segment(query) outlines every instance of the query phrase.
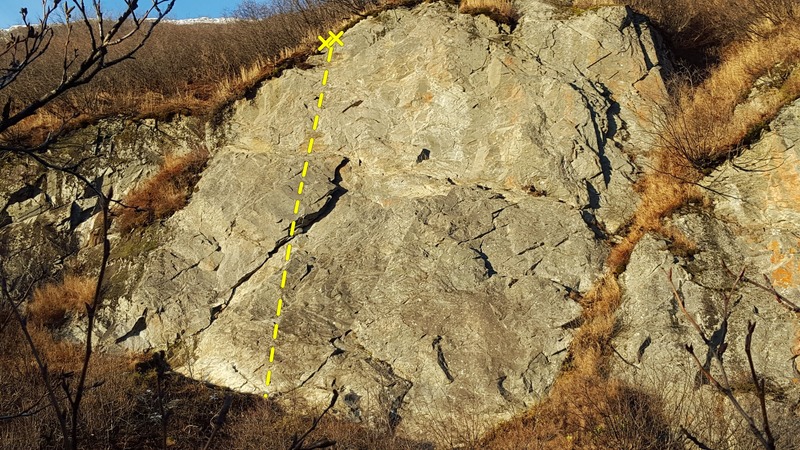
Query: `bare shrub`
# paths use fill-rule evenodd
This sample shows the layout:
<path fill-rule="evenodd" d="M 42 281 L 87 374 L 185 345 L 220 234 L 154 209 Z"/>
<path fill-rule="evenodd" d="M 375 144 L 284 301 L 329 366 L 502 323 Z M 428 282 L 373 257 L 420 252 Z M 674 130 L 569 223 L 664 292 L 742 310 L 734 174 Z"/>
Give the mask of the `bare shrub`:
<path fill-rule="evenodd" d="M 461 0 L 459 11 L 462 13 L 474 15 L 482 14 L 490 17 L 498 23 L 511 24 L 516 24 L 519 17 L 517 12 L 513 5 L 512 0 Z"/>
<path fill-rule="evenodd" d="M 691 344 L 685 344 L 685 349 L 692 358 L 699 372 L 702 381 L 727 400 L 726 405 L 730 407 L 729 411 L 723 410 L 717 414 L 717 423 L 711 424 L 711 432 L 717 432 L 720 425 L 730 420 L 731 416 L 741 421 L 740 427 L 736 427 L 733 431 L 740 431 L 745 436 L 737 436 L 738 442 L 744 441 L 747 448 L 761 447 L 767 450 L 776 450 L 779 436 L 775 434 L 774 430 L 787 431 L 782 420 L 780 428 L 774 428 L 775 422 L 769 410 L 767 401 L 771 389 L 768 385 L 768 376 L 759 373 L 755 365 L 752 350 L 752 339 L 756 326 L 756 322 L 748 321 L 744 345 L 747 367 L 743 372 L 734 372 L 727 363 L 731 358 L 725 358 L 730 345 L 726 339 L 729 332 L 729 321 L 737 301 L 736 296 L 739 286 L 746 283 L 753 285 L 774 296 L 776 302 L 795 314 L 800 310 L 794 303 L 783 297 L 777 292 L 766 277 L 767 285 L 746 277 L 744 268 L 735 275 L 724 263 L 723 266 L 735 279 L 728 290 L 722 292 L 721 322 L 714 330 L 707 330 L 686 310 L 684 297 L 673 280 L 671 270 L 667 274 L 673 296 L 681 311 L 703 343 L 702 354 L 706 354 L 706 364 L 701 361 Z M 702 448 L 710 448 L 705 441 L 709 430 L 682 428 L 683 433 L 696 445 Z M 790 440 L 793 440 L 798 428 L 794 426 L 788 428 Z"/>
<path fill-rule="evenodd" d="M 354 15 L 363 15 L 378 8 L 378 0 L 283 0 L 275 2 L 244 2 L 233 12 L 236 20 L 225 23 L 185 25 L 163 22 L 153 30 L 146 46 L 139 50 L 135 59 L 129 59 L 98 74 L 90 85 L 79 86 L 18 125 L 15 135 L 25 135 L 38 130 L 37 136 L 45 136 L 66 121 L 74 128 L 111 116 L 167 118 L 175 114 L 211 114 L 234 99 L 239 98 L 260 81 L 279 72 L 280 60 L 287 58 L 286 50 L 302 47 L 306 56 L 314 52 L 320 30 L 338 27 L 342 21 Z M 46 53 L 33 62 L 14 84 L 0 91 L 0 106 L 12 98 L 12 109 L 48 92 L 50 86 L 59 79 L 62 55 L 56 51 Z M 64 26 L 54 25 L 50 46 L 55 49 L 63 49 L 69 35 L 78 54 L 87 53 L 89 38 L 83 27 L 76 27 L 69 34 Z M 111 50 L 110 56 L 129 50 L 133 43 L 123 44 Z M 241 80 L 243 73 L 247 73 L 249 78 Z"/>
<path fill-rule="evenodd" d="M 672 101 L 664 109 L 659 127 L 658 142 L 662 152 L 663 163 L 694 168 L 704 175 L 729 158 L 738 154 L 767 122 L 776 116 L 780 109 L 800 95 L 800 42 L 793 35 L 800 27 L 794 24 L 773 32 L 768 38 L 759 38 L 730 45 L 723 54 L 723 61 L 713 68 L 701 83 L 694 85 L 689 78 L 676 84 Z M 762 77 L 768 77 L 765 87 L 751 95 L 755 82 Z"/>
<path fill-rule="evenodd" d="M 672 428 L 664 411 L 664 405 L 658 395 L 616 380 L 608 380 L 575 372 L 570 372 L 562 376 L 550 399 L 523 417 L 502 426 L 485 437 L 479 448 L 495 450 L 530 449 L 543 450 L 584 449 L 673 450 L 682 449 L 682 439 Z"/>
<path fill-rule="evenodd" d="M 60 282 L 47 284 L 34 290 L 33 296 L 27 307 L 27 312 L 31 321 L 36 324 L 51 327 L 57 326 L 64 322 L 68 313 L 84 313 L 87 304 L 91 304 L 94 294 L 95 282 L 92 278 L 74 275 L 68 275 Z"/>
<path fill-rule="evenodd" d="M 754 36 L 765 36 L 770 30 L 788 23 L 795 22 L 800 18 L 800 0 L 709 0 L 705 1 L 685 0 L 575 0 L 571 3 L 578 8 L 589 8 L 612 5 L 626 5 L 647 16 L 664 32 L 674 49 L 682 56 L 701 64 L 715 58 L 718 49 L 733 42 L 750 38 Z"/>
<path fill-rule="evenodd" d="M 209 158 L 209 152 L 204 148 L 199 148 L 184 155 L 179 156 L 167 155 L 159 171 L 141 185 L 129 192 L 122 202 L 125 207 L 118 211 L 117 223 L 121 231 L 126 233 L 170 216 L 185 206 Z"/>

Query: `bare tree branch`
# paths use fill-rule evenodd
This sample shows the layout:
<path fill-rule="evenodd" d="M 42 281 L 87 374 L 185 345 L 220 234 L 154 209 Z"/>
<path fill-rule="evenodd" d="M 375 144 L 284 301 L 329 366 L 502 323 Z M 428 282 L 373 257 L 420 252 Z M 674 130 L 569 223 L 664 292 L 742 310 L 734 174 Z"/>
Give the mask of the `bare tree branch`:
<path fill-rule="evenodd" d="M 764 387 L 763 382 L 759 384 L 752 362 L 750 347 L 751 338 L 755 325 L 751 323 L 749 327 L 745 343 L 747 356 L 750 363 L 751 371 L 756 387 L 759 392 L 759 398 L 762 403 L 762 417 L 764 425 L 764 431 L 757 426 L 752 416 L 746 412 L 735 396 L 731 387 L 723 361 L 723 354 L 728 345 L 724 340 L 716 345 L 706 337 L 705 333 L 699 325 L 686 310 L 683 299 L 676 287 L 672 278 L 671 269 L 668 273 L 668 279 L 672 288 L 673 295 L 681 310 L 703 340 L 712 358 L 717 364 L 721 380 L 719 382 L 704 366 L 696 355 L 693 348 L 690 344 L 685 344 L 685 349 L 693 358 L 699 369 L 706 379 L 721 393 L 729 400 L 738 413 L 747 423 L 750 431 L 766 450 L 775 450 L 775 443 L 769 428 L 763 391 Z M 744 269 L 742 269 L 728 292 L 723 295 L 723 326 L 727 327 L 726 323 L 731 313 L 730 302 L 736 287 L 745 278 Z"/>
<path fill-rule="evenodd" d="M 27 35 L 13 35 L 5 50 L 0 49 L 0 56 L 11 55 L 9 68 L 0 70 L 0 90 L 8 86 L 37 59 L 47 51 L 55 31 L 50 20 L 61 5 L 65 20 L 66 43 L 64 47 L 60 82 L 49 91 L 13 112 L 10 98 L 3 109 L 0 119 L 0 133 L 6 132 L 66 92 L 89 82 L 100 72 L 133 57 L 145 44 L 151 36 L 154 29 L 171 10 L 176 0 L 150 0 L 151 5 L 138 15 L 139 0 L 125 0 L 126 8 L 116 20 L 109 23 L 104 17 L 100 0 L 92 0 L 93 13 L 86 6 L 84 0 L 42 0 L 43 12 L 37 28 L 28 23 L 26 8 L 21 11 Z M 18 154 L 32 159 L 46 169 L 63 172 L 73 176 L 97 195 L 101 221 L 102 254 L 92 300 L 86 304 L 87 323 L 84 353 L 76 384 L 72 386 L 73 373 L 61 374 L 58 381 L 64 393 L 64 400 L 57 396 L 51 373 L 28 329 L 26 319 L 19 310 L 20 303 L 12 299 L 5 277 L 0 276 L 1 292 L 20 327 L 34 358 L 45 386 L 47 397 L 56 417 L 63 439 L 63 449 L 77 450 L 79 446 L 79 430 L 81 404 L 87 392 L 101 383 L 88 384 L 88 373 L 93 351 L 93 337 L 97 313 L 102 303 L 105 278 L 110 255 L 109 231 L 111 194 L 105 193 L 80 172 L 81 160 L 71 165 L 58 164 L 46 159 L 45 154 L 60 133 L 49 134 L 39 145 L 31 146 L 2 144 L 0 154 Z M 70 52 L 74 23 L 72 14 L 77 14 L 77 20 L 86 27 L 90 42 L 90 52 L 82 56 Z M 109 55 L 110 48 L 135 38 L 134 46 L 115 55 Z M 16 416 L 32 413 L 33 409 L 29 408 Z"/>
<path fill-rule="evenodd" d="M 50 374 L 47 364 L 43 359 L 29 332 L 26 319 L 21 314 L 9 291 L 5 277 L 0 277 L 0 292 L 6 302 L 10 305 L 12 313 L 19 324 L 24 337 L 32 354 L 41 376 L 44 383 L 47 395 L 65 442 L 65 449 L 68 437 L 66 411 L 62 407 L 57 397 L 51 381 Z"/>
<path fill-rule="evenodd" d="M 212 432 L 208 440 L 202 450 L 207 450 L 212 442 L 218 430 L 223 426 L 232 403 L 233 398 L 230 393 L 226 393 L 224 397 L 223 404 L 219 412 L 213 416 L 211 420 Z"/>
<path fill-rule="evenodd" d="M 91 41 L 90 51 L 81 60 L 75 72 L 67 73 L 73 62 L 65 62 L 61 82 L 51 90 L 37 99 L 31 102 L 20 110 L 0 119 L 0 134 L 31 116 L 41 108 L 67 91 L 91 81 L 98 73 L 130 58 L 144 46 L 151 36 L 154 29 L 172 9 L 175 0 L 151 0 L 152 4 L 139 18 L 134 14 L 138 6 L 138 0 L 126 0 L 127 8 L 107 31 L 104 21 L 92 18 L 85 5 L 83 0 L 71 0 L 71 8 L 68 2 L 64 3 L 65 24 L 69 34 L 73 25 L 72 14 L 75 9 L 80 13 L 80 20 L 87 28 Z M 141 30 L 142 34 L 134 47 L 118 56 L 109 58 L 109 49 L 137 35 Z M 43 29 L 27 39 L 34 39 L 39 34 L 49 30 L 49 35 L 52 36 L 52 26 L 44 22 Z M 61 0 L 54 0 L 47 17 L 51 15 Z M 131 31 L 124 33 L 120 30 L 127 24 L 131 24 Z M 100 1 L 96 0 L 95 5 L 99 11 Z M 97 32 L 93 27 L 92 22 L 97 22 Z M 102 19 L 102 14 L 97 18 Z"/>
<path fill-rule="evenodd" d="M 756 326 L 756 322 L 748 322 L 748 332 L 745 341 L 745 350 L 752 380 L 756 388 L 761 409 L 762 421 L 762 425 L 767 442 L 773 449 L 775 446 L 775 441 L 770 428 L 766 406 L 765 380 L 763 378 L 759 381 L 758 375 L 755 370 L 751 349 L 752 337 Z"/>
<path fill-rule="evenodd" d="M 22 8 L 20 12 L 23 24 L 24 35 L 12 33 L 10 39 L 6 44 L 6 48 L 0 51 L 0 57 L 11 55 L 11 61 L 8 67 L 0 69 L 0 90 L 4 89 L 15 81 L 20 74 L 31 64 L 45 53 L 48 49 L 53 37 L 53 30 L 49 23 L 50 17 L 57 8 L 61 0 L 56 0 L 49 6 L 47 0 L 42 0 L 42 16 L 37 25 L 32 24 L 28 19 L 28 8 Z M 5 109 L 10 107 L 10 98 L 4 108 L 2 120 L 6 119 L 7 113 Z"/>

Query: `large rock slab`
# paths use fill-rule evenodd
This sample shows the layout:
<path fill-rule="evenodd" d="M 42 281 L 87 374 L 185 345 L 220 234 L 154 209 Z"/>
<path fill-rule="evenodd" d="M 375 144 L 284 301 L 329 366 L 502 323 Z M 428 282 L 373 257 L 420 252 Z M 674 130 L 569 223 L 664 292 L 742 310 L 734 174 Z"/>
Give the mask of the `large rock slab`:
<path fill-rule="evenodd" d="M 253 99 L 239 102 L 225 125 L 228 144 L 217 149 L 188 206 L 156 233 L 157 245 L 136 256 L 116 259 L 115 276 L 132 280 L 110 302 L 99 325 L 105 343 L 140 350 L 167 347 L 174 367 L 196 378 L 249 392 L 263 393 L 265 371 L 273 369 L 269 395 L 326 403 L 333 387 L 344 391 L 341 414 L 422 437 L 432 422 L 457 423 L 465 414 L 480 417 L 480 429 L 532 405 L 546 394 L 561 366 L 580 312 L 571 292 L 585 292 L 599 275 L 606 250 L 603 238 L 623 225 L 637 203 L 631 184 L 638 172 L 628 155 L 647 141 L 630 136 L 648 127 L 643 110 L 662 89 L 659 57 L 647 26 L 624 8 L 603 9 L 564 19 L 541 3 L 510 33 L 486 18 L 458 14 L 453 6 L 434 2 L 410 10 L 398 9 L 364 20 L 345 33 L 330 65 L 321 56 L 309 58 L 310 70 L 290 70 L 265 84 Z M 283 301 L 275 363 L 268 362 L 278 297 Z M 288 238 L 294 200 L 302 199 L 296 236 Z M 309 136 L 316 139 L 306 178 L 301 176 Z M 315 95 L 325 91 L 323 111 L 317 110 Z M 278 285 L 284 268 L 289 282 L 283 291 Z M 326 87 L 319 84 L 325 69 L 331 70 Z M 315 114 L 321 115 L 317 132 L 310 131 Z M 291 262 L 284 261 L 288 244 L 292 246 Z M 299 181 L 305 181 L 303 195 L 296 194 Z"/>

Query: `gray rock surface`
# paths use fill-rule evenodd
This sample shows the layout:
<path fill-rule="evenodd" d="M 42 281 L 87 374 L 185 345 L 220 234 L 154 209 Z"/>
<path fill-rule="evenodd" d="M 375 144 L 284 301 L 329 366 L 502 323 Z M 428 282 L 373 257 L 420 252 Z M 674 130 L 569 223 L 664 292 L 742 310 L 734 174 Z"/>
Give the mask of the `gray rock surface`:
<path fill-rule="evenodd" d="M 384 12 L 347 30 L 331 64 L 314 55 L 305 70 L 293 69 L 264 84 L 252 99 L 237 102 L 219 129 L 198 132 L 195 123 L 108 125 L 112 139 L 97 144 L 113 157 L 90 161 L 88 172 L 121 196 L 154 171 L 161 155 L 204 142 L 214 154 L 187 207 L 165 222 L 124 236 L 115 231 L 106 302 L 97 326 L 101 347 L 138 350 L 166 349 L 174 368 L 196 379 L 318 407 L 328 403 L 333 388 L 342 391 L 336 414 L 434 441 L 442 431 L 475 433 L 534 405 L 546 395 L 560 369 L 581 312 L 573 294 L 585 293 L 600 275 L 609 236 L 619 233 L 637 205 L 632 186 L 647 159 L 657 102 L 665 95 L 661 72 L 669 68 L 647 23 L 624 8 L 601 8 L 574 15 L 540 1 L 521 3 L 522 18 L 514 30 L 485 18 L 458 14 L 452 5 L 435 3 Z M 767 273 L 781 294 L 800 299 L 800 158 L 800 101 L 786 108 L 754 147 L 704 180 L 713 198 L 713 208 L 686 208 L 670 218 L 700 249 L 690 255 L 649 234 L 638 244 L 620 281 L 624 289 L 612 367 L 615 375 L 660 393 L 675 408 L 688 388 L 699 406 L 714 400 L 706 386 L 693 391 L 699 375 L 683 344 L 703 345 L 675 301 L 667 276 L 670 271 L 691 315 L 710 333 L 720 332 L 723 294 L 734 280 L 722 264 L 756 279 Z M 93 226 L 95 199 L 72 180 L 23 165 L 1 165 L 0 174 L 0 247 L 10 263 L 2 269 L 23 279 L 55 273 L 72 264 L 91 264 L 100 249 L 84 247 Z M 729 372 L 740 383 L 747 369 L 742 348 L 748 320 L 758 322 L 753 342 L 756 368 L 768 378 L 772 411 L 796 403 L 797 317 L 751 284 L 738 288 L 727 330 Z M 68 155 L 95 141 L 92 128 L 64 145 Z M 283 301 L 277 342 L 272 340 L 278 298 Z M 308 138 L 315 137 L 314 154 L 306 155 Z M 331 70 L 327 86 L 320 85 L 323 70 Z M 319 130 L 310 130 L 315 113 L 320 115 Z M 80 339 L 80 326 L 63 331 Z M 326 92 L 321 112 L 314 96 Z M 282 270 L 288 272 L 286 289 L 280 288 Z M 269 349 L 276 343 L 275 362 L 269 363 Z M 296 235 L 287 236 L 293 219 L 297 220 Z M 263 382 L 267 370 L 273 371 L 270 387 Z M 302 200 L 297 216 L 292 211 L 296 199 Z"/>
<path fill-rule="evenodd" d="M 511 34 L 487 18 L 457 14 L 453 6 L 436 3 L 381 13 L 347 30 L 330 66 L 319 56 L 310 58 L 311 70 L 290 70 L 265 84 L 252 100 L 238 102 L 226 126 L 227 145 L 216 150 L 188 207 L 166 222 L 166 228 L 121 238 L 112 273 L 117 285 L 99 326 L 105 345 L 137 349 L 168 348 L 174 367 L 194 377 L 256 394 L 264 392 L 265 370 L 274 369 L 269 394 L 326 403 L 334 386 L 346 394 L 338 410 L 350 417 L 420 435 L 434 422 L 452 423 L 465 415 L 480 417 L 486 427 L 536 402 L 548 391 L 560 367 L 580 310 L 568 293 L 586 291 L 598 276 L 607 247 L 599 239 L 619 228 L 632 213 L 637 196 L 630 187 L 638 172 L 628 155 L 647 147 L 648 107 L 663 92 L 659 57 L 648 27 L 624 8 L 606 8 L 565 19 L 543 3 L 532 6 Z M 274 365 L 268 363 L 277 298 L 284 300 Z M 309 136 L 316 139 L 303 195 L 296 194 Z M 318 91 L 326 93 L 318 131 L 310 132 Z M 287 238 L 295 198 L 302 198 L 296 237 Z M 278 288 L 282 269 L 287 269 L 287 289 Z M 319 85 L 325 68 L 331 70 L 327 87 Z M 289 244 L 294 249 L 288 265 L 283 257 Z"/>
<path fill-rule="evenodd" d="M 681 420 L 698 416 L 712 399 L 710 386 L 698 390 L 697 384 L 702 378 L 695 363 L 682 346 L 692 344 L 703 363 L 707 362 L 704 344 L 674 299 L 667 273 L 672 272 L 676 287 L 685 299 L 687 310 L 711 337 L 718 340 L 723 334 L 730 347 L 725 354 L 726 370 L 739 396 L 757 418 L 755 399 L 747 395 L 752 389 L 744 346 L 749 321 L 756 323 L 752 346 L 756 371 L 767 379 L 769 407 L 775 420 L 773 427 L 782 438 L 778 448 L 796 448 L 796 434 L 784 420 L 796 421 L 796 403 L 800 398 L 797 384 L 800 377 L 796 358 L 800 353 L 797 338 L 800 331 L 799 314 L 779 303 L 771 293 L 746 282 L 740 283 L 731 295 L 730 318 L 724 327 L 724 296 L 729 293 L 739 272 L 744 269 L 746 278 L 766 286 L 765 274 L 781 295 L 798 305 L 800 301 L 800 267 L 795 256 L 800 228 L 797 199 L 800 194 L 798 155 L 800 102 L 796 102 L 782 111 L 759 141 L 741 156 L 723 166 L 704 181 L 714 201 L 713 208 L 703 212 L 681 212 L 672 218 L 672 223 L 698 245 L 699 253 L 686 257 L 671 249 L 669 243 L 647 236 L 636 247 L 626 271 L 620 278 L 624 291 L 622 304 L 618 312 L 620 330 L 613 343 L 618 354 L 614 366 L 618 375 L 638 385 L 662 393 L 670 408 L 685 410 Z M 709 435 L 721 430 L 715 427 L 694 427 L 707 442 L 723 442 L 726 437 Z M 727 413 L 733 423 L 741 418 L 729 407 Z M 719 369 L 713 365 L 712 374 L 720 376 Z"/>
<path fill-rule="evenodd" d="M 71 263 L 83 264 L 87 258 L 73 258 L 87 244 L 98 213 L 96 194 L 73 176 L 52 170 L 48 171 L 33 161 L 9 157 L 0 164 L 0 251 L 3 257 L 3 275 L 11 285 L 25 290 L 32 282 L 50 277 L 66 269 Z M 201 139 L 191 131 L 190 120 L 158 125 L 151 120 L 134 125 L 111 121 L 83 129 L 55 144 L 45 156 L 52 164 L 79 167 L 80 172 L 97 188 L 107 193 L 113 191 L 116 198 L 120 198 L 155 171 L 164 153 L 181 153 Z"/>

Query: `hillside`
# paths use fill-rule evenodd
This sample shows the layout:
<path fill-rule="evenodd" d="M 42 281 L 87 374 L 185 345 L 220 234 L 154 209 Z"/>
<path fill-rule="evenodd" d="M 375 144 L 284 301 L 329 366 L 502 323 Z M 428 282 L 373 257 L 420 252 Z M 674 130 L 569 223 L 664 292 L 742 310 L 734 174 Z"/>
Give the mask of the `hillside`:
<path fill-rule="evenodd" d="M 348 17 L 354 5 L 340 4 L 315 34 L 343 31 L 330 59 L 310 49 L 320 43 L 295 36 L 294 49 L 266 62 L 248 50 L 218 74 L 197 78 L 202 87 L 177 94 L 138 85 L 133 90 L 158 96 L 148 111 L 138 97 L 79 119 L 44 155 L 66 164 L 80 160 L 78 172 L 111 199 L 110 251 L 94 333 L 99 384 L 84 422 L 86 448 L 198 448 L 210 439 L 211 448 L 285 448 L 337 394 L 338 400 L 313 436 L 337 440 L 335 448 L 692 449 L 798 448 L 800 268 L 795 255 L 800 244 L 800 45 L 796 3 L 782 2 L 741 34 L 729 33 L 696 10 L 692 20 L 710 33 L 704 39 L 676 27 L 669 10 L 644 1 L 625 5 L 557 4 L 536 0 L 511 4 L 430 2 L 367 8 L 361 16 Z M 86 337 L 86 307 L 104 250 L 99 196 L 66 171 L 48 170 L 20 153 L 3 154 L 0 164 L 0 243 L 4 297 L 18 298 L 38 344 L 57 368 L 77 367 Z M 4 305 L 2 335 L 10 350 L 2 357 L 4 391 L 19 390 L 2 408 L 18 410 L 45 393 L 22 339 L 10 308 Z M 43 415 L 0 422 L 0 441 L 11 448 L 57 448 L 59 437 Z M 216 438 L 209 423 L 225 392 L 235 392 L 231 416 Z M 7 140 L 40 135 L 52 119 L 40 115 Z M 184 26 L 192 36 L 202 27 L 236 30 L 245 21 Z M 257 61 L 234 88 L 219 81 Z M 100 415 L 105 407 L 125 419 L 113 425 Z M 94 422 L 114 432 L 99 439 Z M 744 19 L 728 11 L 727 21 Z"/>

